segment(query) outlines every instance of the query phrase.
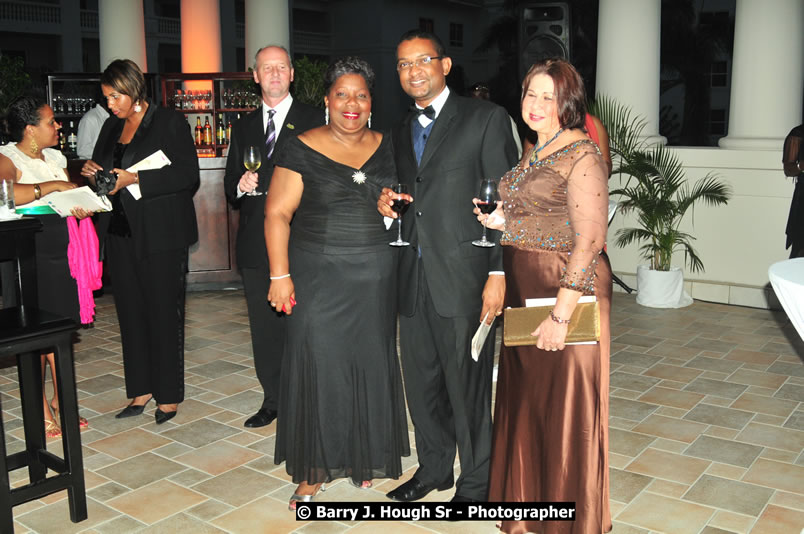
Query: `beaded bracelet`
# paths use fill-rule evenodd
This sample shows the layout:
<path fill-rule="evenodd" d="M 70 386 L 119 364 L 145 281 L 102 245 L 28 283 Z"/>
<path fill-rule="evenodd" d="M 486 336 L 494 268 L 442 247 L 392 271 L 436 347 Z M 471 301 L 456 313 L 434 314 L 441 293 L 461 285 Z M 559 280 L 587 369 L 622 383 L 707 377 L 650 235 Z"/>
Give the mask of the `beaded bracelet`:
<path fill-rule="evenodd" d="M 571 324 L 569 319 L 562 319 L 558 317 L 554 314 L 553 310 L 550 310 L 550 318 L 555 322 L 559 324 L 563 324 L 567 325 Z"/>
<path fill-rule="evenodd" d="M 279 276 L 270 276 L 269 279 L 272 280 L 277 280 L 281 279 L 288 278 L 291 276 L 290 273 Z"/>

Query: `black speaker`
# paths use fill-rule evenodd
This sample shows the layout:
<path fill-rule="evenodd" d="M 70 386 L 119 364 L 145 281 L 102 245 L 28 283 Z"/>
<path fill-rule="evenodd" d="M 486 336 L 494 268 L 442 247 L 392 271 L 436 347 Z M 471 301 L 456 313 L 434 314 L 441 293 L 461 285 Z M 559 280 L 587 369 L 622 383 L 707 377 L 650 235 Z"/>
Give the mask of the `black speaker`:
<path fill-rule="evenodd" d="M 521 73 L 523 76 L 534 62 L 547 58 L 554 57 L 570 60 L 570 8 L 568 2 L 528 2 L 521 6 L 519 20 Z"/>

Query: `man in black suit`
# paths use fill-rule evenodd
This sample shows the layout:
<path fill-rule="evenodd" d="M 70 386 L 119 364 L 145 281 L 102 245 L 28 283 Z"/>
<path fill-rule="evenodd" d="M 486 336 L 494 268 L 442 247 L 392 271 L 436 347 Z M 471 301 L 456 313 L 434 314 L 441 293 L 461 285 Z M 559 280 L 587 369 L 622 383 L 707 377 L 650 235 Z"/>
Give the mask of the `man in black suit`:
<path fill-rule="evenodd" d="M 247 303 L 256 373 L 264 392 L 264 401 L 259 411 L 245 421 L 244 426 L 252 428 L 268 425 L 276 418 L 280 370 L 285 338 L 284 317 L 272 310 L 267 301 L 269 285 L 269 266 L 264 235 L 264 210 L 266 194 L 274 168 L 274 157 L 289 138 L 323 124 L 323 110 L 293 100 L 289 93 L 294 71 L 288 51 L 279 45 L 260 48 L 255 57 L 254 80 L 261 87 L 262 104 L 258 109 L 233 124 L 224 182 L 225 191 L 229 201 L 240 209 L 240 216 L 236 247 L 237 263 L 242 275 Z M 244 149 L 250 145 L 260 148 L 262 159 L 258 172 L 244 171 Z"/>
<path fill-rule="evenodd" d="M 505 287 L 500 246 L 481 248 L 471 244 L 482 232 L 473 213 L 472 198 L 478 196 L 481 179 L 501 177 L 515 163 L 517 152 L 506 110 L 489 102 L 461 97 L 449 91 L 445 78 L 453 65 L 437 36 L 416 29 L 404 34 L 397 48 L 397 68 L 402 88 L 417 104 L 392 132 L 399 182 L 407 184 L 414 200 L 402 226 L 405 239 L 412 244 L 401 250 L 399 292 L 401 353 L 408 405 L 415 428 L 419 467 L 413 478 L 387 494 L 391 500 L 416 501 L 435 489 L 445 490 L 453 486 L 453 466 L 457 444 L 462 468 L 453 501 L 486 500 L 491 439 L 491 380 L 493 365 L 494 335 L 493 329 L 477 362 L 471 360 L 471 338 L 485 316 L 489 322 L 502 312 Z M 396 217 L 389 207 L 398 196 L 385 188 L 377 204 L 382 215 Z"/>

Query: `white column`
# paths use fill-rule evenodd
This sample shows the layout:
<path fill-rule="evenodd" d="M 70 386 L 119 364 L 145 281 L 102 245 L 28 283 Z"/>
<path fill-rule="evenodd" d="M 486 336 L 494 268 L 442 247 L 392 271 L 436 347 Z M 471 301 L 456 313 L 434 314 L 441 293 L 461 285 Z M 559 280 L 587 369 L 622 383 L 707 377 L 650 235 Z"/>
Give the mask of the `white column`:
<path fill-rule="evenodd" d="M 756 149 L 781 150 L 784 138 L 792 127 L 800 123 L 802 112 L 802 96 L 804 89 L 804 0 L 766 0 L 759 2 L 752 0 L 736 0 L 734 46 L 731 85 L 728 136 L 719 140 L 720 147 L 730 149 Z"/>
<path fill-rule="evenodd" d="M 666 143 L 666 139 L 658 134 L 660 103 L 660 52 L 661 0 L 599 0 L 598 47 L 596 77 L 596 90 L 598 94 L 612 98 L 646 120 L 646 126 L 642 133 L 648 143 Z"/>
<path fill-rule="evenodd" d="M 218 0 L 181 0 L 181 38 L 182 72 L 187 73 L 214 73 L 221 72 L 222 68 L 220 9 Z"/>
<path fill-rule="evenodd" d="M 288 0 L 245 0 L 245 40 L 246 66 L 253 66 L 256 51 L 269 44 L 283 46 L 290 49 L 290 29 L 289 6 Z"/>
<path fill-rule="evenodd" d="M 147 62 L 145 38 L 143 5 L 142 0 L 99 0 L 99 32 L 100 66 L 103 71 L 114 59 L 130 59 L 136 63 L 143 72 L 147 72 Z"/>

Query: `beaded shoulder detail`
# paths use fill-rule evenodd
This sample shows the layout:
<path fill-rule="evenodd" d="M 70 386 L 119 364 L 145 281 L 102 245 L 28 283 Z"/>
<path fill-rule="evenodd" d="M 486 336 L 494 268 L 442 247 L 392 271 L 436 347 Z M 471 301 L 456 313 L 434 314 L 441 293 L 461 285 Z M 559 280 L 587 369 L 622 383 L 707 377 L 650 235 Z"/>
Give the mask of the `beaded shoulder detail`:
<path fill-rule="evenodd" d="M 598 255 L 605 243 L 608 199 L 608 175 L 597 145 L 589 139 L 581 139 L 568 144 L 531 166 L 526 161 L 519 164 L 502 178 L 499 190 L 504 204 L 506 222 L 500 244 L 526 250 L 557 253 L 565 257 L 566 263 L 560 281 L 560 286 L 593 294 L 595 269 Z"/>
<path fill-rule="evenodd" d="M 541 167 L 547 165 L 551 165 L 558 159 L 563 157 L 578 147 L 585 144 L 591 146 L 597 154 L 601 154 L 598 147 L 591 139 L 582 139 L 569 144 L 550 154 L 541 160 L 537 160 L 531 167 Z"/>

